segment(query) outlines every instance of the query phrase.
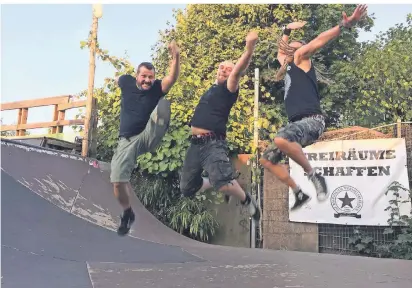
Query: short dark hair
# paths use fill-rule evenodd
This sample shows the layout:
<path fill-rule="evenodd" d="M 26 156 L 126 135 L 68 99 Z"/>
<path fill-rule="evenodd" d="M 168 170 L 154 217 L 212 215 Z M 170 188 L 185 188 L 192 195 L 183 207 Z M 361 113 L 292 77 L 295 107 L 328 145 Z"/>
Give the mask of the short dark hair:
<path fill-rule="evenodd" d="M 155 69 L 152 63 L 148 62 L 143 62 L 139 64 L 137 68 L 136 73 L 139 74 L 141 66 L 142 67 L 144 67 L 150 70 L 154 70 L 155 72 Z"/>

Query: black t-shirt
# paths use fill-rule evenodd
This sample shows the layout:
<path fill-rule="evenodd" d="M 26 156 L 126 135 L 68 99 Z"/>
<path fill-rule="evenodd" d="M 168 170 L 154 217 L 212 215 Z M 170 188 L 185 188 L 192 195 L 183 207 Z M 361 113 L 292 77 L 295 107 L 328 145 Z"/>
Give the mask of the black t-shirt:
<path fill-rule="evenodd" d="M 314 67 L 312 62 L 311 68 L 307 73 L 295 65 L 292 61 L 287 67 L 287 72 L 285 76 L 285 93 L 284 95 L 286 112 L 289 120 L 293 121 L 302 117 L 314 114 L 322 114 L 320 103 L 320 99 L 317 82 L 317 79 Z"/>
<path fill-rule="evenodd" d="M 120 123 L 120 129 L 119 136 L 126 137 L 134 136 L 139 134 L 144 130 L 152 112 L 155 108 L 161 98 L 166 94 L 162 92 L 161 81 L 157 79 L 149 90 L 141 90 L 137 87 L 136 78 L 130 75 L 123 75 L 119 77 L 118 84 L 121 90 L 121 100 Z"/>
<path fill-rule="evenodd" d="M 213 84 L 202 96 L 196 108 L 191 121 L 191 126 L 208 130 L 215 132 L 217 134 L 226 134 L 226 127 L 231 108 L 237 100 L 239 92 L 239 89 L 233 93 L 228 90 L 227 85 L 227 80 L 221 85 Z"/>

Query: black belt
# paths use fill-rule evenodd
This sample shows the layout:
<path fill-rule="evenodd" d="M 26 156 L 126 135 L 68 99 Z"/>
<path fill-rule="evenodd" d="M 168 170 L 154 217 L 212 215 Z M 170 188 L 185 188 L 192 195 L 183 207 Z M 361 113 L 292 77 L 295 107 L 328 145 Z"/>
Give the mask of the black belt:
<path fill-rule="evenodd" d="M 191 143 L 196 145 L 203 144 L 204 144 L 210 141 L 217 140 L 226 140 L 226 135 L 211 133 L 213 132 L 209 133 L 208 133 L 196 135 L 192 135 L 190 139 Z"/>
<path fill-rule="evenodd" d="M 324 120 L 324 115 L 320 114 L 308 114 L 304 115 L 300 115 L 296 116 L 289 120 L 290 123 L 296 122 L 301 120 L 305 118 L 310 118 Z"/>

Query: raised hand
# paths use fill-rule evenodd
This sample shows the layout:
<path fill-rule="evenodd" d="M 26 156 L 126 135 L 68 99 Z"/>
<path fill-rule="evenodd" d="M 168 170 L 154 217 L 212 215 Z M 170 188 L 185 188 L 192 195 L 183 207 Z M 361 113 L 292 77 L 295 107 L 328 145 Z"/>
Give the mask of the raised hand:
<path fill-rule="evenodd" d="M 307 22 L 305 21 L 299 21 L 297 22 L 293 22 L 287 25 L 286 28 L 292 30 L 294 30 L 302 28 Z"/>
<path fill-rule="evenodd" d="M 246 47 L 254 49 L 254 47 L 256 44 L 258 40 L 258 33 L 256 31 L 252 31 L 248 33 L 246 37 Z"/>
<path fill-rule="evenodd" d="M 174 56 L 179 53 L 179 46 L 178 48 L 177 44 L 175 40 L 172 40 L 168 46 L 168 49 L 171 56 Z"/>
<path fill-rule="evenodd" d="M 354 25 L 363 17 L 364 17 L 367 11 L 367 5 L 358 5 L 351 16 L 349 17 L 347 16 L 345 12 L 342 12 L 343 19 L 342 21 L 344 26 L 348 28 L 350 28 Z"/>

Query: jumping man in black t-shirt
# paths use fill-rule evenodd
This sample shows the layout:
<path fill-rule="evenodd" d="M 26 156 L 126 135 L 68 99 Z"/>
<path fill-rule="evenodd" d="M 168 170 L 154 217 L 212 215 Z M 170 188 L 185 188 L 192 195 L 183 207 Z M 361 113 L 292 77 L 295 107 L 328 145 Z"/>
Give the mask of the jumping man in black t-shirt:
<path fill-rule="evenodd" d="M 311 198 L 301 190 L 301 189 L 290 176 L 286 168 L 279 163 L 283 153 L 292 159 L 302 167 L 316 188 L 318 201 L 327 200 L 328 192 L 326 182 L 323 176 L 316 174 L 304 154 L 302 148 L 312 144 L 324 133 L 325 124 L 320 105 L 320 99 L 315 71 L 310 58 L 316 51 L 333 39 L 339 36 L 342 30 L 351 28 L 366 12 L 366 5 L 359 5 L 349 18 L 343 12 L 343 19 L 340 24 L 322 33 L 307 44 L 300 41 L 293 41 L 287 44 L 291 30 L 301 28 L 306 22 L 295 22 L 290 24 L 284 29 L 278 52 L 278 61 L 283 65 L 276 77 L 279 81 L 283 76 L 285 80 L 285 106 L 289 121 L 285 127 L 279 130 L 274 140 L 274 145 L 269 146 L 263 154 L 261 164 L 273 173 L 284 183 L 293 189 L 296 200 L 291 210 L 299 208 Z"/>
<path fill-rule="evenodd" d="M 240 199 L 241 203 L 249 208 L 250 215 L 257 221 L 260 217 L 260 212 L 255 200 L 251 197 L 249 193 L 245 193 L 238 183 L 234 178 L 234 172 L 230 161 L 228 157 L 228 150 L 226 140 L 226 127 L 231 108 L 237 100 L 239 92 L 239 82 L 242 75 L 249 65 L 258 37 L 257 32 L 250 32 L 246 38 L 246 50 L 235 65 L 228 61 L 220 63 L 217 73 L 217 77 L 215 82 L 202 96 L 195 110 L 191 123 L 191 129 L 192 133 L 190 146 L 187 151 L 183 166 L 180 183 L 180 188 L 184 196 L 188 197 L 193 195 L 199 191 L 203 191 L 212 187 L 217 190 L 236 197 Z M 202 178 L 202 174 L 203 168 L 208 174 L 209 178 Z"/>
<path fill-rule="evenodd" d="M 169 126 L 170 116 L 170 102 L 163 98 L 169 91 L 176 81 L 178 77 L 180 68 L 179 59 L 179 49 L 173 40 L 169 45 L 169 52 L 172 58 L 170 73 L 161 80 L 155 78 L 155 69 L 151 63 L 145 62 L 141 63 L 137 68 L 136 76 L 128 75 L 124 75 L 120 76 L 117 82 L 121 90 L 121 100 L 120 123 L 119 139 L 118 144 L 111 162 L 111 181 L 114 186 L 114 193 L 124 210 L 118 230 L 118 235 L 124 235 L 128 233 L 132 224 L 135 220 L 135 216 L 130 205 L 129 196 L 133 192 L 130 182 L 130 177 L 136 163 L 136 158 L 140 155 L 154 150 L 161 141 Z"/>

